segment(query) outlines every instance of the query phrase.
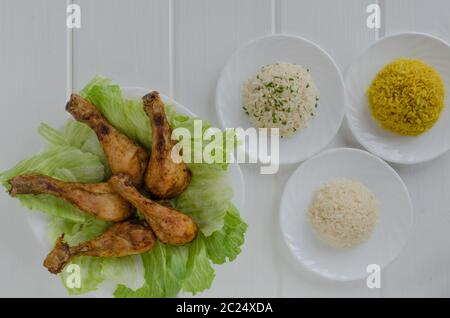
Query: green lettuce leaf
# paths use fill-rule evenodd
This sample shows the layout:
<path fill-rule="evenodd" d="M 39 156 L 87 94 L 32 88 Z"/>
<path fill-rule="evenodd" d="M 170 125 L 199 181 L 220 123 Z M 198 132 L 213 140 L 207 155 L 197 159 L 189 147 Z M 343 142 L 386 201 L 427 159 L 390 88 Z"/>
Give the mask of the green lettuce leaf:
<path fill-rule="evenodd" d="M 92 218 L 83 223 L 80 223 L 58 217 L 54 217 L 50 219 L 48 230 L 48 234 L 50 241 L 54 244 L 59 236 L 64 233 L 64 238 L 66 242 L 70 245 L 75 245 L 95 238 L 102 234 L 112 223 Z"/>
<path fill-rule="evenodd" d="M 97 156 L 104 166 L 105 168 L 105 177 L 108 177 L 110 173 L 109 166 L 101 145 L 96 135 L 92 129 L 85 124 L 69 119 L 63 129 L 59 130 L 53 128 L 44 123 L 42 123 L 38 129 L 39 134 L 42 136 L 47 143 L 48 148 L 56 146 L 64 146 L 77 148 L 84 152 L 87 152 Z"/>
<path fill-rule="evenodd" d="M 97 156 L 82 151 L 76 148 L 68 146 L 54 146 L 36 155 L 23 161 L 14 167 L 0 174 L 1 182 L 8 191 L 10 187 L 8 180 L 21 174 L 40 173 L 51 176 L 65 181 L 94 182 L 98 182 L 104 179 L 104 167 Z M 74 206 L 61 199 L 48 195 L 18 195 L 21 204 L 30 209 L 44 212 L 52 216 L 56 216 L 78 222 L 84 222 L 92 217 L 82 212 Z"/>
<path fill-rule="evenodd" d="M 176 297 L 181 290 L 195 294 L 204 290 L 210 287 L 215 275 L 211 262 L 208 257 L 204 239 L 201 234 L 191 243 L 184 246 L 171 246 L 158 242 L 152 251 L 142 255 L 145 271 L 145 285 L 137 290 L 133 290 L 123 285 L 118 286 L 114 294 L 116 297 L 125 298 L 145 298 L 150 297 L 154 298 L 171 297 Z"/>
<path fill-rule="evenodd" d="M 234 205 L 230 203 L 230 206 L 224 218 L 224 225 L 222 229 L 215 232 L 210 236 L 205 239 L 206 248 L 210 259 L 216 264 L 222 264 L 227 261 L 231 262 L 241 253 L 241 247 L 244 243 L 245 239 L 245 233 L 247 229 L 247 225 L 241 218 L 238 211 Z"/>
<path fill-rule="evenodd" d="M 192 173 L 192 178 L 191 182 L 185 191 L 174 200 L 175 207 L 181 211 L 192 217 L 204 235 L 208 236 L 223 227 L 224 218 L 227 211 L 229 202 L 233 196 L 233 192 L 230 180 L 225 169 L 219 165 L 211 164 L 188 164 L 189 168 Z"/>
<path fill-rule="evenodd" d="M 150 123 L 148 118 L 144 111 L 142 101 L 138 100 L 135 101 L 126 99 L 122 96 L 122 92 L 120 86 L 112 83 L 110 79 L 102 77 L 96 77 L 80 91 L 80 95 L 95 105 L 107 120 L 117 129 L 149 149 L 151 146 L 151 132 Z"/>
<path fill-rule="evenodd" d="M 189 257 L 186 266 L 186 275 L 182 285 L 182 289 L 187 292 L 191 292 L 193 295 L 206 289 L 210 288 L 215 276 L 215 272 L 208 257 L 203 235 L 200 233 L 196 239 L 189 245 Z"/>
<path fill-rule="evenodd" d="M 158 242 L 150 252 L 148 252 L 142 255 L 145 271 L 145 280 L 146 282 L 144 286 L 135 291 L 123 285 L 118 286 L 114 294 L 117 297 L 123 298 L 140 297 L 138 298 L 147 297 L 157 298 L 166 297 L 176 297 L 181 288 L 181 284 L 186 275 L 186 265 L 189 255 L 189 250 L 187 246 L 171 246 Z"/>
<path fill-rule="evenodd" d="M 70 171 L 74 178 L 80 182 L 92 183 L 93 182 L 98 182 L 104 179 L 104 168 L 98 157 L 89 153 L 83 152 L 77 148 L 64 146 L 55 146 L 21 162 L 13 168 L 6 171 L 0 174 L 3 184 L 6 185 L 8 180 L 20 174 L 33 173 L 40 173 L 51 176 L 57 177 L 60 170 Z"/>
<path fill-rule="evenodd" d="M 115 283 L 115 285 L 121 285 L 126 286 L 132 290 L 136 290 L 144 285 L 145 281 L 144 276 L 144 267 L 142 257 L 139 255 L 133 255 L 129 256 L 116 258 L 108 258 L 102 259 L 102 270 L 101 274 L 105 280 Z"/>

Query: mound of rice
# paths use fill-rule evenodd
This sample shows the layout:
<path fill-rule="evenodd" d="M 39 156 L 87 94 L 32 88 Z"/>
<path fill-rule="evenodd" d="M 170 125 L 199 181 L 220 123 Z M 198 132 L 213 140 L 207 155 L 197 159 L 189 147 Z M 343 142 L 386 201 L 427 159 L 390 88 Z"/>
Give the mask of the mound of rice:
<path fill-rule="evenodd" d="M 444 84 L 438 72 L 428 65 L 419 60 L 401 58 L 394 61 L 384 67 L 378 74 L 372 83 L 368 91 L 369 104 L 373 115 L 380 123 L 383 128 L 401 135 L 416 136 L 426 131 L 432 127 L 438 119 L 444 107 L 444 97 L 445 93 Z"/>
<path fill-rule="evenodd" d="M 281 62 L 264 66 L 252 77 L 243 85 L 243 109 L 249 116 L 250 121 L 252 125 L 258 128 L 279 128 L 280 137 L 289 137 L 307 126 L 310 119 L 315 116 L 319 98 L 316 87 L 310 74 L 309 70 L 295 64 Z"/>
<path fill-rule="evenodd" d="M 371 235 L 376 225 L 378 217 L 378 202 L 372 193 L 362 184 L 353 180 L 343 179 L 337 179 L 326 184 L 317 190 L 308 211 L 309 220 L 313 227 L 314 231 L 323 242 L 332 247 L 341 249 L 353 247 L 366 241 Z"/>

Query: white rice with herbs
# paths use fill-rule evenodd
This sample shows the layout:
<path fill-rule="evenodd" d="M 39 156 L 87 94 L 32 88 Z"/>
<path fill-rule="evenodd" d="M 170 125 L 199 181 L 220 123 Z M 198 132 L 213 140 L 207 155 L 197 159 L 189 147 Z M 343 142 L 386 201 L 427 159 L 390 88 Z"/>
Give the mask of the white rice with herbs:
<path fill-rule="evenodd" d="M 249 117 L 251 124 L 258 128 L 279 128 L 280 137 L 288 137 L 307 127 L 308 123 L 316 114 L 319 98 L 315 84 L 308 69 L 298 65 L 289 63 L 281 62 L 263 66 L 258 73 L 257 73 L 246 82 L 243 87 L 243 109 Z"/>
<path fill-rule="evenodd" d="M 308 216 L 315 232 L 322 241 L 328 245 L 335 248 L 350 248 L 367 241 L 373 232 L 377 222 L 378 216 L 378 202 L 370 190 L 360 183 L 352 180 L 344 179 L 337 179 L 326 184 L 317 190 L 308 211 Z"/>

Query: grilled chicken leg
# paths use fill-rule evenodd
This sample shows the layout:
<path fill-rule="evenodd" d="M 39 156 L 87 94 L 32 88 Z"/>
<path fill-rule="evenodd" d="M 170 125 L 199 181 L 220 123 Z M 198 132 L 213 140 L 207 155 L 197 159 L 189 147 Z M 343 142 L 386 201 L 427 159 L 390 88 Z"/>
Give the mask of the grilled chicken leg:
<path fill-rule="evenodd" d="M 13 197 L 20 194 L 49 194 L 63 199 L 78 207 L 81 210 L 90 214 L 99 219 L 107 221 L 121 221 L 129 217 L 133 211 L 132 205 L 115 193 L 108 183 L 86 184 L 71 182 L 65 182 L 40 174 L 29 174 L 15 177 L 9 180 L 11 187 L 10 193 Z"/>
<path fill-rule="evenodd" d="M 155 243 L 155 238 L 153 233 L 148 226 L 132 221 L 126 221 L 121 223 L 117 223 L 111 226 L 108 230 L 98 237 L 90 241 L 84 242 L 76 246 L 72 247 L 63 241 L 64 233 L 58 240 L 55 246 L 46 258 L 43 264 L 51 273 L 56 274 L 60 273 L 72 257 L 79 256 L 112 257 L 121 257 L 131 255 L 144 253 L 152 249 Z"/>
<path fill-rule="evenodd" d="M 121 133 L 111 126 L 96 108 L 96 107 L 89 102 L 78 95 L 72 94 L 70 99 L 66 106 L 66 110 L 73 115 L 76 120 L 85 123 L 95 131 L 101 144 L 113 174 L 122 173 L 126 173 L 131 176 L 134 184 L 138 186 L 142 183 L 148 160 L 148 155 L 145 149 L 137 144 L 129 138 Z"/>
<path fill-rule="evenodd" d="M 112 188 L 132 204 L 143 214 L 147 222 L 153 230 L 160 241 L 167 244 L 180 245 L 191 242 L 195 238 L 197 231 L 197 226 L 190 217 L 174 209 L 159 204 L 141 195 L 132 184 L 130 177 L 124 174 L 112 176 L 109 182 Z"/>
<path fill-rule="evenodd" d="M 159 96 L 158 92 L 152 92 L 143 97 L 144 110 L 150 119 L 152 128 L 152 148 L 150 160 L 148 166 L 147 172 L 145 176 L 145 183 L 148 189 L 152 194 L 161 199 L 169 199 L 174 197 L 183 192 L 188 185 L 191 179 L 191 174 L 184 162 L 179 163 L 175 163 L 172 159 L 171 155 L 172 149 L 175 144 L 171 139 L 172 131 L 167 120 L 164 109 L 164 105 Z"/>

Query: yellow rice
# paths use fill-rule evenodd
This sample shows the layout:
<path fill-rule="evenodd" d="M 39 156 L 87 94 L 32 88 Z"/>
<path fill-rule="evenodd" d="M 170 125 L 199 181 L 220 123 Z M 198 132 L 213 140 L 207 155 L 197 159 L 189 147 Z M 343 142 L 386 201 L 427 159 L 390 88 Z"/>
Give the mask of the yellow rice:
<path fill-rule="evenodd" d="M 401 135 L 414 136 L 421 134 L 431 128 L 437 121 L 444 107 L 444 100 L 445 92 L 443 80 L 435 69 L 421 61 L 413 59 L 399 58 L 384 67 L 377 75 L 373 81 L 368 91 L 369 105 L 373 115 L 379 122 L 383 128 Z"/>

